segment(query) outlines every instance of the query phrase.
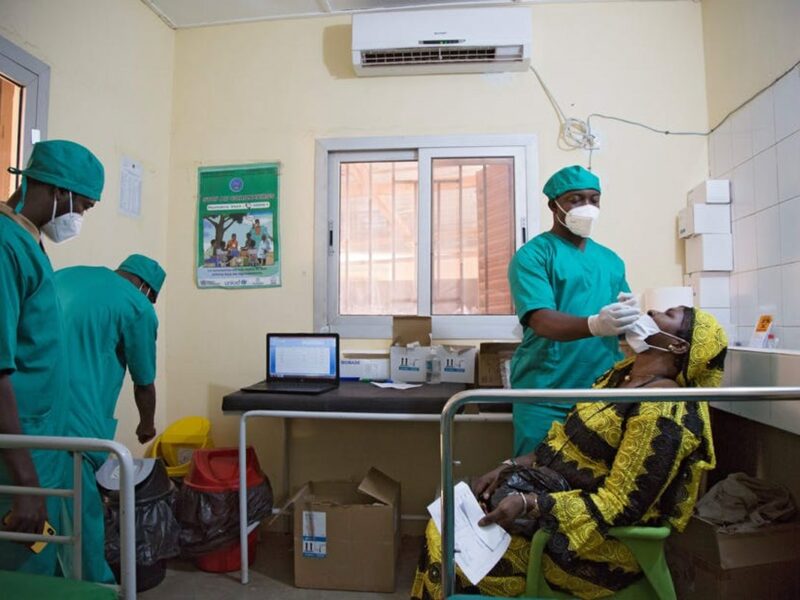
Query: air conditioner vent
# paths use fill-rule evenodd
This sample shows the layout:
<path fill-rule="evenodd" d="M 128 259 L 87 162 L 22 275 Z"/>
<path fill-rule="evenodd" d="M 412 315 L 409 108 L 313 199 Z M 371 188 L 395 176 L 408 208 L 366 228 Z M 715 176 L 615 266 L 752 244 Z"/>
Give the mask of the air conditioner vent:
<path fill-rule="evenodd" d="M 523 49 L 520 45 L 512 48 L 482 47 L 414 48 L 403 48 L 373 51 L 365 51 L 361 53 L 361 63 L 364 67 L 375 66 L 402 65 L 415 65 L 453 63 L 482 63 L 515 62 L 523 60 Z"/>

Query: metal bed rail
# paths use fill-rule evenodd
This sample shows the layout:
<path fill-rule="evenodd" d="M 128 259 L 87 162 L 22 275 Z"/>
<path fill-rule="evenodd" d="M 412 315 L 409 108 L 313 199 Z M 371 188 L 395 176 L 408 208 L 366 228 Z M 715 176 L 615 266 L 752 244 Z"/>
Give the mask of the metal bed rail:
<path fill-rule="evenodd" d="M 81 515 L 82 493 L 82 452 L 111 452 L 117 457 L 120 467 L 120 521 L 121 551 L 120 564 L 121 578 L 120 593 L 122 598 L 132 599 L 136 597 L 135 529 L 134 463 L 129 449 L 120 443 L 105 439 L 0 434 L 0 448 L 58 450 L 70 452 L 73 458 L 73 475 L 74 487 L 69 489 L 28 487 L 8 485 L 0 485 L 0 494 L 9 495 L 27 494 L 73 498 L 73 519 L 74 531 L 72 536 L 32 534 L 0 531 L 0 539 L 18 542 L 30 542 L 43 541 L 49 543 L 72 544 L 74 549 L 73 576 L 76 580 L 82 580 L 82 528 Z"/>
<path fill-rule="evenodd" d="M 441 573 L 444 599 L 453 595 L 455 582 L 454 498 L 453 493 L 453 442 L 452 429 L 456 414 L 465 404 L 482 403 L 517 403 L 534 404 L 542 402 L 615 402 L 623 403 L 685 401 L 733 401 L 738 402 L 758 400 L 787 401 L 800 400 L 800 387 L 737 387 L 733 388 L 663 388 L 552 390 L 471 390 L 457 393 L 448 400 L 442 411 L 440 425 L 440 442 L 442 506 L 442 556 Z"/>

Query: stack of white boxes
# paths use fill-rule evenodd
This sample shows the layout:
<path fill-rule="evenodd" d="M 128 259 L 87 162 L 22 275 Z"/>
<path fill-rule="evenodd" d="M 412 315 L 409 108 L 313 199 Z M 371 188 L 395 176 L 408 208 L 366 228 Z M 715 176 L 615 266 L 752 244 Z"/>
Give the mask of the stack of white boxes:
<path fill-rule="evenodd" d="M 730 182 L 726 180 L 707 180 L 690 191 L 687 196 L 687 207 L 680 211 L 678 217 L 678 235 L 685 240 L 685 267 L 684 284 L 693 288 L 694 306 L 712 313 L 728 331 L 732 331 L 731 324 L 730 274 L 733 269 L 733 249 L 731 229 L 730 194 Z"/>

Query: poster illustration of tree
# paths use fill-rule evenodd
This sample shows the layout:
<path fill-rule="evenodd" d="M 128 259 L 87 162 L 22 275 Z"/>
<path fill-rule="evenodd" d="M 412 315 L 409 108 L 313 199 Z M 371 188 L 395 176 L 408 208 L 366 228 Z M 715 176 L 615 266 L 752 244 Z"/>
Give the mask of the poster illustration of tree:
<path fill-rule="evenodd" d="M 197 285 L 201 288 L 220 287 L 226 288 L 273 287 L 281 285 L 279 229 L 279 199 L 278 195 L 279 167 L 277 163 L 238 166 L 204 167 L 198 169 L 198 203 Z"/>

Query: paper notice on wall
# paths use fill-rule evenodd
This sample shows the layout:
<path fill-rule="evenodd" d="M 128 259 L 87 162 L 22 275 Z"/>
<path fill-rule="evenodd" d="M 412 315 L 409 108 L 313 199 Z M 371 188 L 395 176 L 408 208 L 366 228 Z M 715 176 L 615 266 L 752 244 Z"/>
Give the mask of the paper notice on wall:
<path fill-rule="evenodd" d="M 123 156 L 122 161 L 120 180 L 120 201 L 119 208 L 121 213 L 133 217 L 139 217 L 141 213 L 141 199 L 142 167 L 140 162 Z"/>
<path fill-rule="evenodd" d="M 304 557 L 317 558 L 325 558 L 327 554 L 326 513 L 319 511 L 303 511 L 302 552 Z"/>
<path fill-rule="evenodd" d="M 477 584 L 500 560 L 510 544 L 510 535 L 498 525 L 494 524 L 483 527 L 478 526 L 478 521 L 485 515 L 468 485 L 462 481 L 454 489 L 455 561 L 458 566 L 473 585 Z M 442 527 L 441 499 L 438 498 L 428 506 L 428 510 L 440 534 Z"/>

